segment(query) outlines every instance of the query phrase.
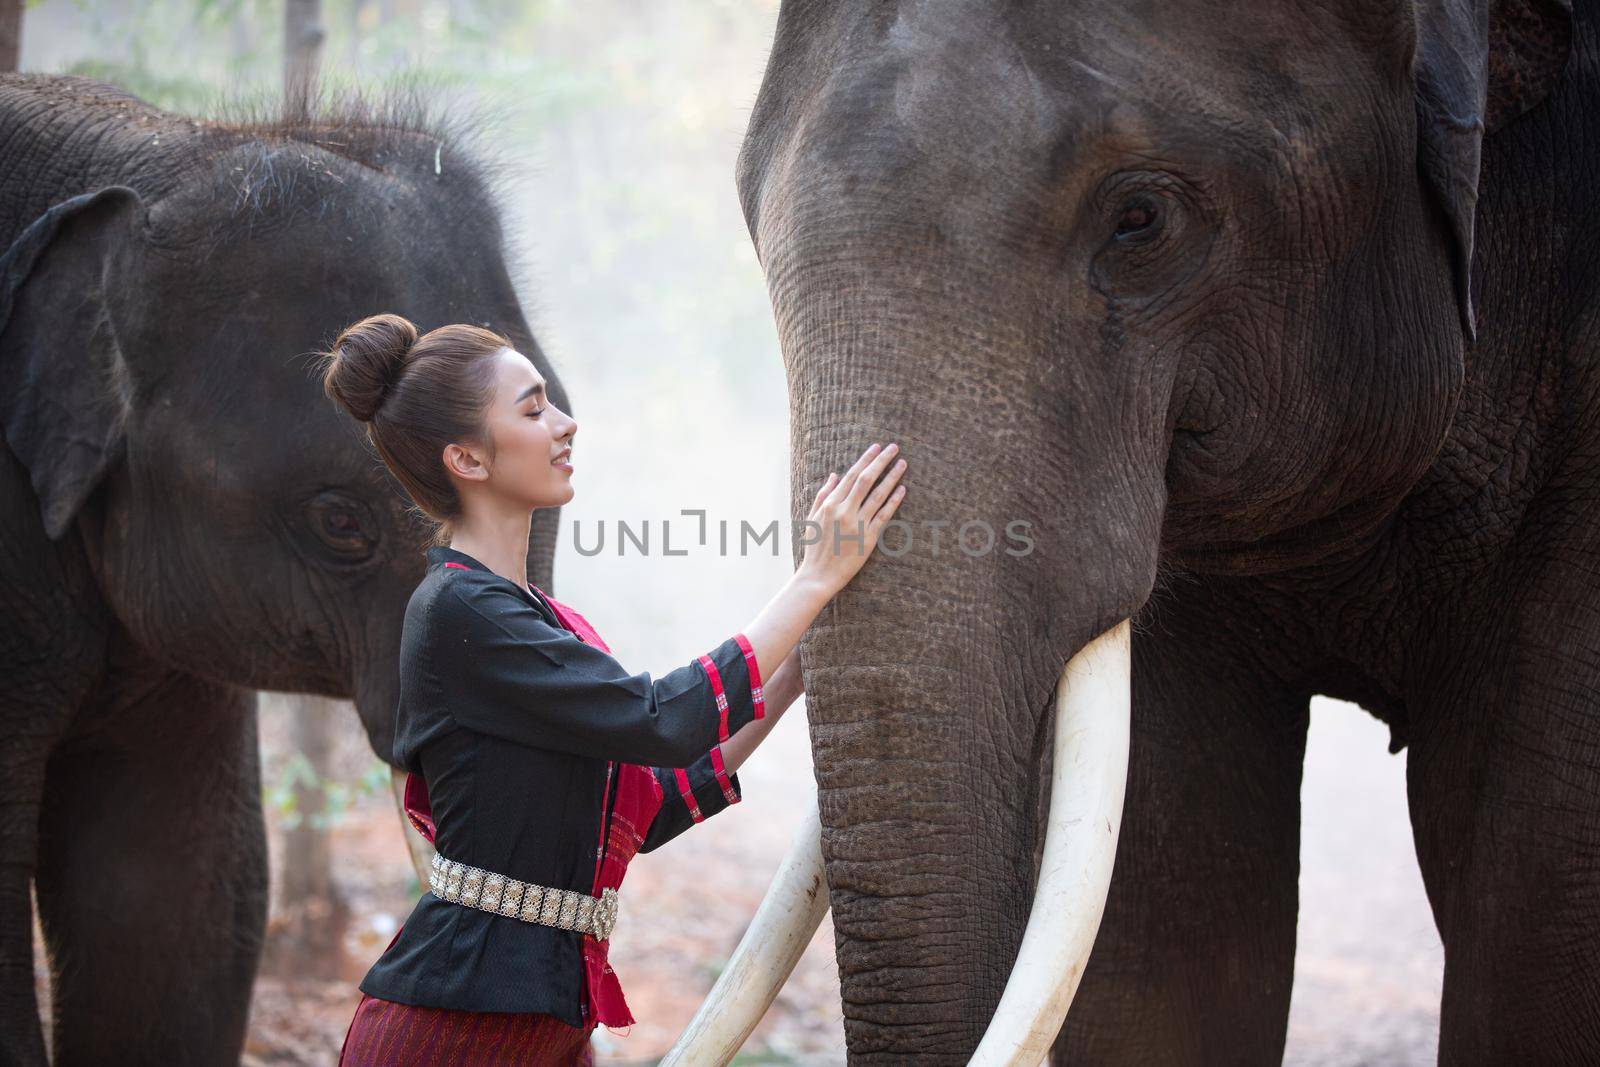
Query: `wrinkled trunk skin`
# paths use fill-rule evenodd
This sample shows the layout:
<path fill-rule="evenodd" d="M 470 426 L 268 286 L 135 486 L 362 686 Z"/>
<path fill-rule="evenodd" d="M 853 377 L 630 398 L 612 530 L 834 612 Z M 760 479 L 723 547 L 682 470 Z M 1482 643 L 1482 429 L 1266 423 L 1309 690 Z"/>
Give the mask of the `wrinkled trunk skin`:
<path fill-rule="evenodd" d="M 1053 687 L 1066 660 L 1090 639 L 1138 609 L 1154 583 L 1163 494 L 1162 383 L 1120 381 L 1094 340 L 1065 337 L 1063 309 L 1028 290 L 1025 272 L 975 272 L 971 244 L 985 237 L 959 215 L 962 205 L 901 203 L 889 217 L 872 174 L 860 173 L 862 196 L 843 202 L 814 187 L 791 184 L 786 239 L 762 244 L 790 385 L 796 501 L 808 502 L 828 472 L 845 469 L 870 441 L 899 442 L 907 462 L 907 495 L 875 555 L 817 619 L 803 643 L 809 716 L 850 1063 L 966 1063 L 994 1012 L 1020 942 L 1032 898 Z M 911 257 L 893 232 L 900 224 L 925 227 L 926 243 Z M 984 521 L 995 533 L 988 553 L 976 527 L 960 542 L 961 524 Z M 1029 524 L 1019 537 L 1007 536 L 1012 522 Z"/>

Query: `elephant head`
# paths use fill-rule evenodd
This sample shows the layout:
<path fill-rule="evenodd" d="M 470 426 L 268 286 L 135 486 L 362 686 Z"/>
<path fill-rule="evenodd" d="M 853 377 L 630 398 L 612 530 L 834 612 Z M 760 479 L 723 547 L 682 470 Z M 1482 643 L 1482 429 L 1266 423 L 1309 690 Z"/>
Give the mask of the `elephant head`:
<path fill-rule="evenodd" d="M 540 367 L 556 404 L 568 400 L 525 323 L 505 263 L 500 226 L 483 170 L 416 125 L 331 126 L 287 121 L 269 130 L 183 123 L 161 132 L 170 142 L 159 175 L 129 159 L 121 170 L 139 178 L 60 198 L 15 237 L 0 264 L 0 420 L 6 444 L 29 475 L 43 536 L 82 551 L 109 611 L 142 652 L 163 666 L 229 685 L 353 698 L 376 753 L 391 760 L 401 624 L 407 599 L 422 575 L 428 531 L 357 426 L 326 401 L 313 358 L 348 323 L 379 311 L 399 310 L 425 328 L 465 320 L 501 330 Z M 549 583 L 557 514 L 550 508 L 535 521 L 529 577 Z"/>
<path fill-rule="evenodd" d="M 1051 693 L 1067 662 L 1150 604 L 1165 570 L 1255 575 L 1340 559 L 1363 549 L 1432 462 L 1452 421 L 1475 328 L 1470 276 L 1481 138 L 1542 98 L 1565 61 L 1569 29 L 1563 4 L 1387 0 L 1358 4 L 899 3 L 864 5 L 788 0 L 737 167 L 738 191 L 768 282 L 790 387 L 794 500 L 872 441 L 898 441 L 909 464 L 902 531 L 821 614 L 802 644 L 824 859 L 851 1062 L 965 1063 L 987 1031 L 1023 1017 L 995 1011 L 1014 969 L 1058 957 L 1034 996 L 1060 1009 L 998 1039 L 1030 1067 L 1050 1048 L 1089 946 L 1026 944 L 1064 898 L 1036 876 L 1052 742 Z M 1085 818 L 1049 828 L 1095 844 L 1106 868 L 1116 832 Z"/>

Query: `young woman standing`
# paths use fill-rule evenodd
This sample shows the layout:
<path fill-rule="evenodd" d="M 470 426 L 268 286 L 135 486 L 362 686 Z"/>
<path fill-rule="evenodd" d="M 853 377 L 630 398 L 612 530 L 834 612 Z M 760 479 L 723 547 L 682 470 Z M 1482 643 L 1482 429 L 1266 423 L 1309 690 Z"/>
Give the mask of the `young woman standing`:
<path fill-rule="evenodd" d="M 440 531 L 404 617 L 394 759 L 408 770 L 407 809 L 415 826 L 439 848 L 427 891 L 366 977 L 339 1063 L 347 1067 L 449 1064 L 589 1064 L 592 1027 L 633 1022 L 606 953 L 627 862 L 741 799 L 736 771 L 801 691 L 796 644 L 819 611 L 861 568 L 905 494 L 895 445 L 870 447 L 843 476 L 829 475 L 807 514 L 822 530 L 798 569 L 749 625 L 692 662 L 657 678 L 623 669 L 582 615 L 529 584 L 525 571 L 532 510 L 571 501 L 575 420 L 551 404 L 536 367 L 499 334 L 467 324 L 441 327 L 423 336 L 406 319 L 386 313 L 344 329 L 326 356 L 324 386 L 328 396 L 365 425 L 384 463 Z M 779 665 L 763 682 L 763 664 Z"/>

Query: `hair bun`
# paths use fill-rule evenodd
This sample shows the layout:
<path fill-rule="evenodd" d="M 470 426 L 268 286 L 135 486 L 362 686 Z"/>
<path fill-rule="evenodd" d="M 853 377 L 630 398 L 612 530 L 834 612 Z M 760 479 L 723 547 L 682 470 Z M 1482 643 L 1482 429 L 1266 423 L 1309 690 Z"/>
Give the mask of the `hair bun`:
<path fill-rule="evenodd" d="M 384 313 L 365 318 L 347 327 L 339 334 L 328 354 L 328 364 L 324 377 L 324 391 L 361 423 L 371 422 L 402 375 L 408 354 L 418 338 L 418 329 L 409 320 L 396 314 Z"/>

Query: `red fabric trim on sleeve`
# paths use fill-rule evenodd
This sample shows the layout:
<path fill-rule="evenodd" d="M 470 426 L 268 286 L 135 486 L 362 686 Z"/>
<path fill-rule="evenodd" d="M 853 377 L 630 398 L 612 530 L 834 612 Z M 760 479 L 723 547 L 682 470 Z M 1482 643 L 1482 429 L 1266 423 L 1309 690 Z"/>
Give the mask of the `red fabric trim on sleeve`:
<path fill-rule="evenodd" d="M 695 822 L 703 821 L 703 817 L 693 793 L 685 768 L 675 768 L 674 772 L 681 794 Z"/>
<path fill-rule="evenodd" d="M 711 684 L 719 714 L 719 743 L 728 739 L 729 735 L 728 723 L 729 705 L 717 667 L 709 655 L 701 655 L 698 659 L 707 674 Z"/>
<path fill-rule="evenodd" d="M 728 803 L 732 804 L 740 802 L 740 796 L 733 788 L 726 771 L 720 743 L 709 751 L 710 758 L 716 778 Z"/>
<path fill-rule="evenodd" d="M 454 561 L 448 561 L 443 565 L 447 568 L 453 568 L 467 570 L 472 569 L 465 565 Z"/>
<path fill-rule="evenodd" d="M 754 719 L 758 720 L 764 717 L 764 698 L 761 673 L 752 646 L 743 632 L 734 634 L 734 639 L 743 652 L 751 684 L 752 699 L 754 707 Z"/>

